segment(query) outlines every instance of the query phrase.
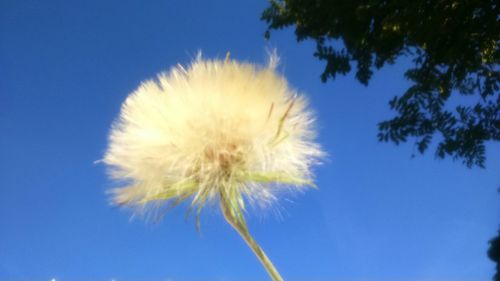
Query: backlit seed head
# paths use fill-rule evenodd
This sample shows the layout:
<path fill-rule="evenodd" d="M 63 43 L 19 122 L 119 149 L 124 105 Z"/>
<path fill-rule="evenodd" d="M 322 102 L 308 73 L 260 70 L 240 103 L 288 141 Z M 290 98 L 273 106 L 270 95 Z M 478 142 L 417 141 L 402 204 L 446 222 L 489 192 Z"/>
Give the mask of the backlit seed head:
<path fill-rule="evenodd" d="M 323 154 L 315 139 L 313 116 L 307 108 L 306 99 L 288 86 L 287 82 L 275 69 L 276 56 L 271 56 L 269 65 L 261 66 L 230 60 L 203 60 L 200 55 L 188 68 L 179 65 L 168 72 L 159 74 L 157 79 L 146 81 L 124 101 L 120 114 L 111 129 L 108 148 L 103 161 L 109 166 L 111 176 L 124 185 L 113 190 L 113 201 L 118 204 L 133 207 L 137 210 L 148 210 L 152 202 L 176 204 L 188 199 L 198 211 L 208 202 L 218 202 L 241 221 L 246 200 L 261 206 L 274 201 L 276 192 L 286 187 L 299 189 L 312 184 L 311 166 L 318 163 Z"/>

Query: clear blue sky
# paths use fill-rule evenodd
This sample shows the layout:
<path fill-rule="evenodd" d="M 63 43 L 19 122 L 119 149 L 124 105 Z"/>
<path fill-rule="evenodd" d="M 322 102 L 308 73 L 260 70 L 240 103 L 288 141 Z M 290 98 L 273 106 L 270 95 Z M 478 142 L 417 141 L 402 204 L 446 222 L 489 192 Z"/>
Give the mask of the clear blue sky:
<path fill-rule="evenodd" d="M 487 169 L 467 169 L 458 162 L 434 159 L 433 152 L 411 159 L 414 148 L 411 144 L 397 146 L 376 142 L 377 122 L 394 115 L 388 109 L 388 100 L 408 87 L 402 73 L 408 62 L 401 61 L 376 73 L 368 87 L 361 86 L 351 75 L 323 85 L 319 78 L 323 66 L 311 56 L 315 46 L 310 42 L 296 43 L 291 29 L 273 33 L 270 42 L 263 39 L 265 24 L 258 19 L 267 1 L 53 1 L 1 0 L 0 9 L 0 280 L 173 280 L 268 280 L 264 270 L 240 238 L 224 221 L 218 211 L 207 211 L 202 217 L 202 235 L 196 233 L 193 220 L 184 221 L 184 207 L 173 210 L 157 225 L 146 224 L 141 220 L 130 221 L 130 213 L 109 206 L 105 192 L 112 184 L 107 180 L 104 167 L 93 162 L 103 156 L 110 124 L 117 115 L 122 101 L 140 82 L 178 63 L 188 63 L 199 49 L 208 57 L 223 57 L 228 50 L 233 58 L 263 63 L 266 59 L 266 48 L 276 48 L 282 59 L 281 70 L 295 87 L 308 95 L 319 117 L 320 141 L 330 155 L 329 161 L 317 169 L 318 189 L 283 199 L 275 209 L 248 213 L 250 229 L 287 280 L 447 280 L 487 280 L 492 276 L 494 264 L 486 258 L 487 241 L 495 235 L 500 219 L 499 196 L 496 190 L 500 182 L 500 148 L 498 144 L 488 146 Z"/>

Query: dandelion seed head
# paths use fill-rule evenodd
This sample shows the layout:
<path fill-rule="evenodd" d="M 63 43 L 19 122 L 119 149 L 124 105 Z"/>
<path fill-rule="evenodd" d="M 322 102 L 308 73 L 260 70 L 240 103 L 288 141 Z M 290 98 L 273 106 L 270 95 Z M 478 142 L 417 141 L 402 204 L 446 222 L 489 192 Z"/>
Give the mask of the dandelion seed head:
<path fill-rule="evenodd" d="M 273 54 L 267 67 L 233 60 L 205 60 L 199 57 L 187 67 L 178 65 L 167 72 L 159 74 L 156 79 L 144 81 L 123 103 L 119 117 L 112 126 L 109 138 L 109 146 L 102 161 L 109 167 L 110 176 L 123 185 L 113 190 L 112 198 L 115 203 L 140 209 L 169 202 L 175 204 L 190 199 L 192 206 L 200 210 L 206 203 L 217 202 L 228 205 L 237 213 L 245 209 L 245 202 L 263 206 L 272 202 L 279 191 L 288 188 L 300 189 L 312 184 L 311 168 L 324 155 L 315 140 L 314 119 L 304 96 L 298 94 L 275 69 L 277 59 Z"/>

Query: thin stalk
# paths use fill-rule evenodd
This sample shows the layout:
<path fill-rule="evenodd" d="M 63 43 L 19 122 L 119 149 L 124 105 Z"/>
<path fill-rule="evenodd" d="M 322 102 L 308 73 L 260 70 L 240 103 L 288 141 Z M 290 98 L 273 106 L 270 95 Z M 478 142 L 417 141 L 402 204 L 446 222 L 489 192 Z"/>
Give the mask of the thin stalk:
<path fill-rule="evenodd" d="M 252 250 L 266 270 L 273 281 L 283 281 L 283 279 L 279 273 L 265 253 L 255 240 L 253 239 L 245 225 L 240 222 L 236 220 L 227 207 L 222 206 L 222 211 L 225 218 L 230 225 L 237 231 L 247 244 Z"/>

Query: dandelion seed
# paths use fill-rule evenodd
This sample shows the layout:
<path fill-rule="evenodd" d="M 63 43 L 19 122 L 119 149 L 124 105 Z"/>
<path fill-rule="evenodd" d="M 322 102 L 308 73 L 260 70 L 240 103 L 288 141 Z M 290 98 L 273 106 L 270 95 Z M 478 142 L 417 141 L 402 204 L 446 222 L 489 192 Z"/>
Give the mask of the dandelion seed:
<path fill-rule="evenodd" d="M 263 264 L 273 280 L 283 280 L 262 250 L 249 234 L 244 217 L 246 202 L 254 205 L 265 206 L 273 202 L 281 189 L 301 189 L 313 185 L 311 167 L 324 155 L 315 140 L 314 120 L 304 97 L 297 94 L 275 70 L 277 58 L 272 55 L 268 66 L 258 66 L 231 60 L 228 55 L 224 60 L 203 60 L 200 55 L 188 68 L 178 66 L 165 73 L 159 74 L 156 80 L 147 80 L 124 101 L 120 115 L 111 130 L 108 149 L 103 160 L 110 168 L 111 176 L 125 185 L 111 191 L 113 200 L 116 204 L 134 208 L 138 212 L 152 212 L 159 207 L 166 204 L 176 205 L 190 199 L 192 208 L 196 211 L 196 222 L 203 207 L 210 203 L 219 205 L 226 220 L 241 235 Z"/>

